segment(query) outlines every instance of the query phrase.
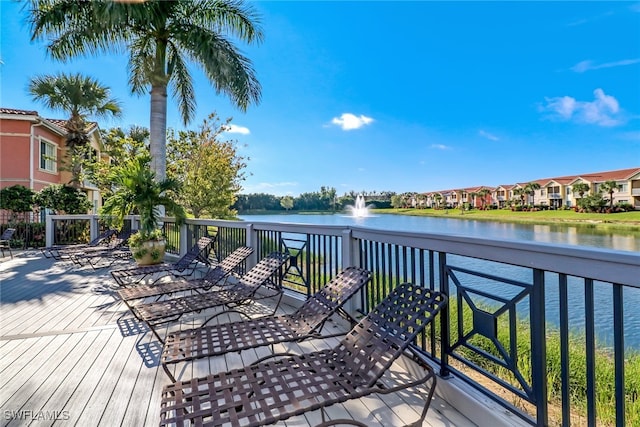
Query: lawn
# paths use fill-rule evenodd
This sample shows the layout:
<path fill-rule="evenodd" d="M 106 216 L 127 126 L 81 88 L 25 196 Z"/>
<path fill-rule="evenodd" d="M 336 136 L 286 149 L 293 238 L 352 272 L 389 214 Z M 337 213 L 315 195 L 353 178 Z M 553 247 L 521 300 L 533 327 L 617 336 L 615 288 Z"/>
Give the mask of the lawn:
<path fill-rule="evenodd" d="M 505 222 L 548 224 L 563 224 L 602 229 L 619 229 L 634 232 L 640 232 L 640 211 L 636 211 L 606 214 L 594 213 L 579 213 L 572 210 L 550 210 L 531 212 L 517 212 L 506 209 L 488 210 L 475 209 L 463 212 L 457 209 L 372 209 L 377 214 L 396 214 L 422 216 L 433 216 L 464 219 L 483 220 Z"/>

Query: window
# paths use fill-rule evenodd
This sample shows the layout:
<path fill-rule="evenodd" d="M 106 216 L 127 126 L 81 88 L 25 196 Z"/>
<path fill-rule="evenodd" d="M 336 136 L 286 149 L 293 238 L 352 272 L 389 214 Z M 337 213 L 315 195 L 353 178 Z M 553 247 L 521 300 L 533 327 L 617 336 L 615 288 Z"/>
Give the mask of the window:
<path fill-rule="evenodd" d="M 51 172 L 57 172 L 57 147 L 56 145 L 40 139 L 40 169 L 45 170 Z"/>

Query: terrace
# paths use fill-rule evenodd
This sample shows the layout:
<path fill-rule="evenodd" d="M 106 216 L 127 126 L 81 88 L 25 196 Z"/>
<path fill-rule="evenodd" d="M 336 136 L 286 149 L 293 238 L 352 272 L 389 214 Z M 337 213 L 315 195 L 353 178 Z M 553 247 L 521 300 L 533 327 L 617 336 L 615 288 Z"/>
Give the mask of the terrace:
<path fill-rule="evenodd" d="M 222 257 L 242 243 L 256 248 L 256 255 L 248 261 L 248 267 L 270 249 L 288 250 L 293 257 L 281 282 L 288 292 L 283 310 L 289 310 L 347 265 L 360 265 L 375 273 L 369 289 L 347 308 L 353 313 L 364 313 L 398 283 L 409 281 L 446 292 L 452 301 L 442 318 L 416 343 L 432 361 L 440 375 L 434 401 L 423 425 L 631 425 L 637 421 L 637 382 L 625 375 L 630 351 L 624 343 L 629 331 L 636 328 L 633 318 L 624 316 L 639 299 L 640 255 L 635 253 L 413 233 L 372 230 L 365 228 L 196 220 L 178 228 L 167 219 L 164 228 L 176 256 L 207 231 L 217 233 L 216 253 Z M 2 290 L 0 350 L 0 405 L 6 425 L 52 424 L 51 416 L 71 425 L 158 425 L 161 387 L 169 382 L 158 364 L 159 344 L 152 334 L 134 320 L 113 294 L 113 284 L 107 268 L 96 272 L 90 268 L 74 269 L 31 252 L 0 263 Z M 362 399 L 330 408 L 329 417 L 354 418 L 371 425 L 403 425 L 416 419 L 422 404 L 421 389 L 409 389 L 395 395 Z M 182 365 L 175 376 L 184 379 L 245 365 L 269 352 L 267 348 Z M 95 234 L 98 228 L 97 218 L 53 216 L 46 227 L 49 240 L 71 222 L 84 221 Z M 603 364 L 597 340 L 604 335 L 612 338 L 605 353 L 614 373 L 608 385 L 596 377 L 596 365 Z M 330 340 L 315 340 L 279 346 L 275 350 L 308 351 L 335 343 Z M 576 355 L 570 350 L 578 332 L 585 363 L 581 372 L 575 372 Z M 405 362 L 395 365 L 391 381 L 406 381 L 412 366 Z M 288 420 L 286 425 L 315 425 L 320 415 L 315 412 Z M 571 388 L 577 374 L 586 377 L 582 408 L 572 396 L 581 392 Z M 547 377 L 546 373 L 558 354 L 559 378 Z M 182 328 L 199 325 L 197 315 L 181 323 Z M 336 318 L 329 328 L 346 328 L 345 323 Z M 607 413 L 602 395 L 610 389 Z M 548 338 L 559 335 L 557 350 Z"/>

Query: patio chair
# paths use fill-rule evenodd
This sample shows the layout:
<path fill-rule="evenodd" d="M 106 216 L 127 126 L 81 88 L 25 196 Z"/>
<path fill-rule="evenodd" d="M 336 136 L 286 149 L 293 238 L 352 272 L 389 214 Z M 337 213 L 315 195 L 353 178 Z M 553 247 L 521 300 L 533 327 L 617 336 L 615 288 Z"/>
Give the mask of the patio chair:
<path fill-rule="evenodd" d="M 191 295 L 149 303 L 138 304 L 131 307 L 131 311 L 136 318 L 146 324 L 162 344 L 164 341 L 157 331 L 155 326 L 179 320 L 183 315 L 221 306 L 234 307 L 251 304 L 256 301 L 268 298 L 278 298 L 274 310 L 274 314 L 278 307 L 284 291 L 278 282 L 273 282 L 269 279 L 282 267 L 289 257 L 289 253 L 272 252 L 261 260 L 236 282 L 220 290 L 203 292 Z M 203 324 L 207 323 L 209 318 Z"/>
<path fill-rule="evenodd" d="M 99 247 L 103 248 L 107 246 L 110 240 L 118 231 L 114 229 L 106 229 L 95 238 L 88 243 L 84 244 L 56 245 L 40 248 L 40 250 L 46 258 L 53 258 L 57 260 L 60 260 L 64 258 L 68 258 L 70 253 L 75 251 L 84 250 L 88 248 Z"/>
<path fill-rule="evenodd" d="M 69 260 L 81 268 L 89 264 L 94 270 L 102 267 L 111 266 L 115 261 L 127 260 L 131 258 L 131 252 L 128 246 L 128 238 L 138 230 L 123 230 L 113 236 L 106 247 L 99 246 L 87 248 L 69 253 Z"/>
<path fill-rule="evenodd" d="M 137 300 L 145 298 L 169 295 L 180 292 L 201 290 L 206 291 L 217 285 L 228 277 L 254 250 L 248 247 L 240 247 L 226 257 L 218 264 L 210 268 L 208 272 L 201 278 L 187 279 L 180 277 L 170 281 L 159 283 L 129 286 L 117 291 L 118 296 L 131 308 L 131 302 Z"/>
<path fill-rule="evenodd" d="M 174 276 L 181 275 L 185 276 L 192 274 L 196 267 L 198 261 L 209 264 L 208 256 L 216 237 L 205 236 L 200 238 L 196 244 L 182 257 L 174 263 L 164 263 L 146 266 L 141 266 L 133 268 L 111 271 L 112 276 L 118 285 L 123 286 L 135 284 L 142 282 L 146 277 L 162 273 L 169 273 Z M 163 275 L 155 279 L 152 283 L 160 279 Z"/>
<path fill-rule="evenodd" d="M 435 390 L 436 380 L 434 371 L 412 343 L 445 305 L 448 298 L 441 293 L 405 282 L 399 286 L 351 330 L 334 348 L 296 355 L 288 353 L 270 355 L 246 367 L 174 383 L 164 387 L 161 398 L 161 426 L 207 425 L 212 426 L 260 426 L 274 423 L 320 408 L 324 425 L 347 423 L 365 427 L 364 423 L 354 420 L 332 420 L 325 423 L 325 407 L 372 394 L 387 394 L 430 382 L 420 420 L 412 425 L 422 425 Z M 424 369 L 424 376 L 413 381 L 390 386 L 384 384 L 382 376 L 403 353 L 411 357 Z"/>
<path fill-rule="evenodd" d="M 166 365 L 207 357 L 222 355 L 228 353 L 285 342 L 298 342 L 313 338 L 328 338 L 320 334 L 325 323 L 331 317 L 341 310 L 346 301 L 359 291 L 372 278 L 369 271 L 355 267 L 349 267 L 339 273 L 320 290 L 309 298 L 292 314 L 276 315 L 202 327 L 169 334 L 166 339 L 161 357 L 162 367 L 174 383 L 175 379 Z M 343 312 L 346 317 L 352 320 L 351 316 Z M 227 313 L 222 311 L 219 315 Z"/>
<path fill-rule="evenodd" d="M 11 260 L 13 256 L 11 249 L 10 242 L 15 232 L 15 228 L 7 228 L 2 234 L 0 237 L 0 249 L 2 253 L 2 257 L 6 256 L 5 255 L 5 250 L 8 250 L 10 254 Z"/>

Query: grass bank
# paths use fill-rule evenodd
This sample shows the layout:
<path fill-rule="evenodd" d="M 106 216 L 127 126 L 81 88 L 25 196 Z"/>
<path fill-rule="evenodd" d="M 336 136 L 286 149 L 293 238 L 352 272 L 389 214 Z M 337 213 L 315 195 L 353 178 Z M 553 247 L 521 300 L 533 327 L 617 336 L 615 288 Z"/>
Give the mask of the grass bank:
<path fill-rule="evenodd" d="M 640 233 L 640 211 L 636 211 L 606 214 L 594 213 L 579 213 L 572 210 L 550 210 L 531 212 L 520 212 L 503 209 L 491 210 L 478 210 L 462 211 L 458 209 L 393 209 L 372 209 L 372 213 L 379 214 L 394 214 L 418 216 L 425 216 L 489 221 L 551 225 L 570 225 L 582 228 L 589 228 L 604 231 L 619 231 Z"/>

